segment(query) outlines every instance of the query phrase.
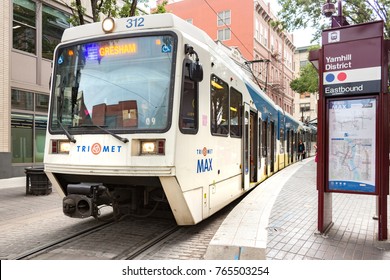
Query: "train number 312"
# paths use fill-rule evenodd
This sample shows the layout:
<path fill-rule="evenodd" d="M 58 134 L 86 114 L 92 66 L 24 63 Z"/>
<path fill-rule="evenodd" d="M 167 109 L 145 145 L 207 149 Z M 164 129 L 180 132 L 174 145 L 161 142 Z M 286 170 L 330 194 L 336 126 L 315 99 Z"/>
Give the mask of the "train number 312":
<path fill-rule="evenodd" d="M 127 20 L 127 22 L 126 27 L 129 28 L 143 27 L 144 25 L 144 18 L 142 17 L 138 18 L 131 18 Z"/>

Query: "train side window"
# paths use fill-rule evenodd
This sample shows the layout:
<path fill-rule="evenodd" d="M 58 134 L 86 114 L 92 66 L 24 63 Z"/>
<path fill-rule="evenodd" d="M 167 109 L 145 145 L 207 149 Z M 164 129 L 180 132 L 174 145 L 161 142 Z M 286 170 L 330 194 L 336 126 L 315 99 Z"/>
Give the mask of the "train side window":
<path fill-rule="evenodd" d="M 261 145 L 262 157 L 267 157 L 267 128 L 268 124 L 266 120 L 262 122 L 262 132 Z"/>
<path fill-rule="evenodd" d="M 227 136 L 229 133 L 229 89 L 227 83 L 222 80 L 213 74 L 211 77 L 211 95 L 210 93 L 211 99 L 211 133 L 214 135 Z"/>
<path fill-rule="evenodd" d="M 233 137 L 237 137 L 241 138 L 242 136 L 242 95 L 240 92 L 233 88 L 231 88 L 230 91 L 230 135 Z"/>
<path fill-rule="evenodd" d="M 191 80 L 189 76 L 189 66 L 191 62 L 190 60 L 185 60 L 183 70 L 183 82 L 182 86 L 181 99 L 179 121 L 179 127 L 181 132 L 187 134 L 196 134 L 198 130 L 198 83 Z"/>
<path fill-rule="evenodd" d="M 280 140 L 279 138 L 280 142 L 280 152 L 282 155 L 285 151 L 284 152 L 285 148 L 285 137 L 284 128 L 280 128 L 279 134 Z"/>

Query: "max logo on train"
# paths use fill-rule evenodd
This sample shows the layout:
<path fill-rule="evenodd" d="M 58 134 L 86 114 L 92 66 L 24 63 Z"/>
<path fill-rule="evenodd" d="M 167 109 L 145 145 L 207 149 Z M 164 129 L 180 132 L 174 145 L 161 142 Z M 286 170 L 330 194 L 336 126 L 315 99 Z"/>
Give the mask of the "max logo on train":
<path fill-rule="evenodd" d="M 211 158 L 204 158 L 202 159 L 198 159 L 197 164 L 197 173 L 200 173 L 212 171 L 212 163 L 213 159 Z M 197 149 L 196 153 L 200 155 L 206 156 L 211 154 L 213 153 L 213 149 L 208 149 L 205 147 L 202 149 Z"/>

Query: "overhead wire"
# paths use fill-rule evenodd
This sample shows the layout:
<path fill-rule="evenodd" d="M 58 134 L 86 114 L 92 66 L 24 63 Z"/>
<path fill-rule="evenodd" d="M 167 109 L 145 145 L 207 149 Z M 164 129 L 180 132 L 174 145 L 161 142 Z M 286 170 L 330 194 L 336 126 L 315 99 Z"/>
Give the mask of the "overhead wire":
<path fill-rule="evenodd" d="M 209 7 L 217 16 L 230 31 L 236 39 L 240 42 L 243 47 L 248 53 L 252 55 L 252 53 L 239 38 L 233 31 L 230 26 L 228 26 L 224 20 L 224 19 L 221 18 L 216 10 L 209 4 L 207 0 L 204 0 L 204 1 Z"/>
<path fill-rule="evenodd" d="M 244 49 L 251 55 L 252 55 L 252 53 L 245 45 L 240 39 L 234 32 L 230 26 L 226 24 L 226 23 L 223 18 L 221 18 L 217 11 L 213 8 L 207 0 L 203 0 L 208 6 L 217 16 L 223 23 L 231 32 L 235 38 L 239 41 Z M 242 65 L 238 65 L 244 70 L 249 69 L 251 74 L 258 84 L 258 80 L 259 78 L 255 76 L 249 64 L 240 64 Z M 263 70 L 262 68 L 259 73 L 259 76 L 262 72 L 266 67 L 265 66 Z M 263 80 L 262 82 L 264 82 Z M 261 86 L 260 88 L 262 88 Z"/>

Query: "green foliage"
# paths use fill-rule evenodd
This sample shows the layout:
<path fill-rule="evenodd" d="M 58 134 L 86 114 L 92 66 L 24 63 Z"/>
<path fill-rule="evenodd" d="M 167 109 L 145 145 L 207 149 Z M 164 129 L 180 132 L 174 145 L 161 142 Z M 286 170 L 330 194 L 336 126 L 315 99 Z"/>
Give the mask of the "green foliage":
<path fill-rule="evenodd" d="M 124 18 L 122 17 L 127 17 L 139 15 L 140 13 L 138 9 L 136 9 L 138 3 L 142 3 L 146 5 L 144 6 L 147 6 L 149 1 L 147 0 L 123 0 L 124 4 L 122 8 L 119 11 L 119 17 Z"/>
<path fill-rule="evenodd" d="M 295 79 L 290 83 L 290 87 L 295 91 L 299 93 L 311 92 L 310 93 L 318 92 L 318 87 L 319 83 L 318 78 L 318 72 L 310 62 L 306 66 L 302 67 L 300 73 L 300 77 L 296 79 Z"/>
<path fill-rule="evenodd" d="M 137 8 L 137 4 L 142 3 L 147 7 L 150 0 L 124 0 L 120 1 L 116 0 L 89 0 L 92 13 L 92 20 L 95 22 L 100 21 L 100 14 L 108 15 L 112 17 L 128 17 L 132 16 L 139 15 L 140 12 Z M 73 26 L 81 25 L 86 23 L 84 19 L 86 16 L 86 8 L 81 4 L 81 0 L 71 0 L 70 7 L 72 11 L 72 15 L 69 21 Z M 153 13 L 166 13 L 165 7 L 168 1 L 164 1 L 162 4 L 158 5 L 156 11 Z M 118 2 L 121 2 L 121 5 L 118 5 Z"/>
<path fill-rule="evenodd" d="M 278 14 L 278 17 L 283 27 L 290 32 L 297 29 L 311 27 L 317 30 L 314 39 L 319 39 L 322 30 L 330 27 L 330 19 L 326 18 L 322 13 L 322 7 L 326 2 L 326 0 L 278 0 L 278 2 L 282 8 Z M 388 11 L 390 7 L 390 0 L 348 0 L 342 2 L 343 9 L 342 13 L 350 24 L 357 24 L 382 19 L 385 24 L 385 28 L 384 33 L 386 38 L 390 38 L 390 24 Z M 332 3 L 334 3 L 337 9 L 337 1 L 333 0 Z M 333 15 L 337 15 L 338 11 Z"/>
<path fill-rule="evenodd" d="M 70 7 L 72 11 L 72 15 L 69 20 L 70 23 L 74 26 L 76 26 L 84 24 L 84 16 L 86 9 L 87 8 L 83 7 L 80 0 L 75 0 L 70 3 Z"/>
<path fill-rule="evenodd" d="M 158 14 L 165 13 L 167 12 L 166 7 L 166 6 L 168 2 L 169 1 L 163 1 L 162 4 L 158 4 L 156 8 L 152 13 L 154 14 Z"/>

